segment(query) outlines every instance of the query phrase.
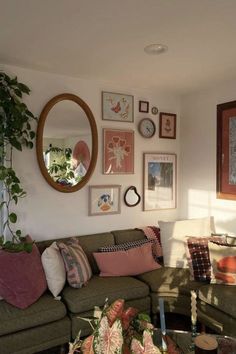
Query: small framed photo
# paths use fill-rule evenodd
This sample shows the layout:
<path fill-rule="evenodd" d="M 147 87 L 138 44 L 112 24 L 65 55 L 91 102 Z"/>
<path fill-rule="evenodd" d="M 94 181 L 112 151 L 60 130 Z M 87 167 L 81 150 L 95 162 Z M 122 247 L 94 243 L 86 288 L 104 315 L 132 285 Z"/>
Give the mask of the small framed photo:
<path fill-rule="evenodd" d="M 164 209 L 169 209 L 176 208 L 176 159 L 177 161 L 176 154 L 168 153 L 144 153 L 144 157 L 143 161 L 144 167 L 143 166 L 144 172 L 143 181 L 144 197 L 143 199 L 144 203 L 143 207 L 145 211 Z"/>
<path fill-rule="evenodd" d="M 89 187 L 89 216 L 97 215 L 118 214 L 120 213 L 120 194 L 121 186 L 119 185 L 92 185 L 90 186 Z"/>
<path fill-rule="evenodd" d="M 102 119 L 105 120 L 116 121 L 129 122 L 133 122 L 134 120 L 133 107 L 133 96 L 124 94 L 107 92 L 102 92 Z"/>
<path fill-rule="evenodd" d="M 127 130 L 111 129 L 103 128 L 103 174 L 134 174 L 134 130 Z"/>
<path fill-rule="evenodd" d="M 176 139 L 176 114 L 160 112 L 159 129 L 159 137 L 161 138 Z"/>
<path fill-rule="evenodd" d="M 149 102 L 147 101 L 139 101 L 139 112 L 145 113 L 149 113 Z"/>

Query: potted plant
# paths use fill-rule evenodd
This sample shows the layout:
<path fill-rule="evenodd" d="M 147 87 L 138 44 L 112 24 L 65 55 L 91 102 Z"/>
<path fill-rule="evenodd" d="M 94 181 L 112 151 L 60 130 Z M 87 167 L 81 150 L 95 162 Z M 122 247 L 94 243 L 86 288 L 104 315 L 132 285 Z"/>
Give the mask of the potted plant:
<path fill-rule="evenodd" d="M 26 194 L 16 173 L 13 167 L 13 153 L 14 149 L 22 151 L 23 147 L 33 149 L 33 141 L 35 137 L 35 133 L 31 126 L 31 122 L 37 119 L 29 110 L 26 105 L 22 100 L 24 94 L 29 95 L 30 90 L 25 84 L 18 82 L 17 77 L 11 78 L 4 72 L 0 72 L 0 180 L 1 188 L 0 209 L 2 220 L 2 236 L 0 233 L 0 248 L 5 250 L 18 251 L 24 250 L 30 252 L 32 248 L 32 243 L 27 243 L 26 239 L 22 234 L 20 229 L 14 230 L 14 226 L 17 222 L 17 214 L 12 211 L 12 206 L 18 204 L 19 199 L 24 198 Z"/>
<path fill-rule="evenodd" d="M 148 315 L 141 313 L 136 309 L 132 307 L 125 309 L 124 307 L 125 303 L 123 299 L 118 299 L 109 306 L 108 304 L 108 300 L 106 299 L 103 309 L 95 307 L 94 316 L 92 319 L 83 319 L 89 322 L 93 331 L 92 335 L 82 340 L 79 333 L 74 342 L 69 344 L 69 354 L 81 353 L 86 354 L 135 354 L 162 354 L 158 347 L 153 344 L 153 331 L 154 327 L 151 323 L 150 317 Z"/>

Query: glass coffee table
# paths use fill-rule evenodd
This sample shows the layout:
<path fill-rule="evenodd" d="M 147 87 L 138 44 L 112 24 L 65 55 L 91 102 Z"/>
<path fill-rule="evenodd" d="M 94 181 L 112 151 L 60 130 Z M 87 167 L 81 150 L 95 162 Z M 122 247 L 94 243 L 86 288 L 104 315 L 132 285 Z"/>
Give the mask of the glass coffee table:
<path fill-rule="evenodd" d="M 167 336 L 169 336 L 175 343 L 178 347 L 179 348 L 179 352 L 177 353 L 188 354 L 194 354 L 194 349 L 191 348 L 192 343 L 192 337 L 191 332 L 176 330 L 167 330 Z M 210 335 L 215 337 L 218 343 L 218 349 L 217 354 L 236 354 L 236 340 L 235 338 L 219 335 L 210 334 Z M 161 330 L 159 329 L 154 329 L 154 333 L 153 338 L 155 345 L 157 345 L 160 349 L 161 347 L 161 342 L 162 344 L 161 335 Z M 172 354 L 175 354 L 174 350 Z M 168 350 L 167 352 L 164 353 L 168 353 Z"/>

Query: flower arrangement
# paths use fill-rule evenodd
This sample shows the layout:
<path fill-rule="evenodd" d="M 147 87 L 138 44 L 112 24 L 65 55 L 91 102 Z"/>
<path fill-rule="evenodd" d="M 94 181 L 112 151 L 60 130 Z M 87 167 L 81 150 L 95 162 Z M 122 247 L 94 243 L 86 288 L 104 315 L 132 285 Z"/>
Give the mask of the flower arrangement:
<path fill-rule="evenodd" d="M 80 332 L 74 342 L 69 344 L 69 354 L 81 353 L 86 354 L 161 354 L 161 351 L 153 343 L 153 326 L 148 315 L 138 312 L 138 310 L 132 307 L 125 309 L 124 306 L 125 303 L 123 299 L 118 299 L 109 306 L 107 298 L 103 309 L 95 307 L 93 318 L 83 319 L 89 322 L 93 330 L 93 334 L 83 340 L 80 337 Z"/>

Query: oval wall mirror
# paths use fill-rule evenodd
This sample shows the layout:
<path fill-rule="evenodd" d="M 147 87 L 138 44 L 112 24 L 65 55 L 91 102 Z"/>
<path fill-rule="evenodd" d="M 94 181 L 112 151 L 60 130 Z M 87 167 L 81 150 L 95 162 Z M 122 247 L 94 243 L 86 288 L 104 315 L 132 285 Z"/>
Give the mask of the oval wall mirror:
<path fill-rule="evenodd" d="M 88 105 L 82 99 L 75 95 L 66 93 L 55 96 L 45 106 L 39 118 L 37 131 L 36 146 L 37 156 L 40 169 L 45 179 L 52 187 L 61 192 L 74 192 L 80 189 L 87 183 L 93 172 L 96 165 L 98 148 L 98 137 L 96 123 L 93 115 Z"/>
<path fill-rule="evenodd" d="M 139 195 L 135 186 L 130 186 L 126 191 L 124 195 L 124 201 L 127 206 L 132 207 L 133 207 L 139 204 L 141 200 L 141 196 Z"/>

